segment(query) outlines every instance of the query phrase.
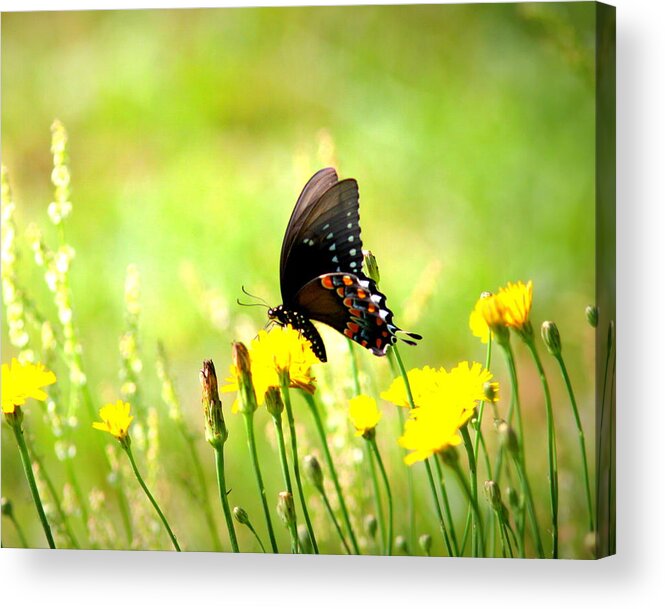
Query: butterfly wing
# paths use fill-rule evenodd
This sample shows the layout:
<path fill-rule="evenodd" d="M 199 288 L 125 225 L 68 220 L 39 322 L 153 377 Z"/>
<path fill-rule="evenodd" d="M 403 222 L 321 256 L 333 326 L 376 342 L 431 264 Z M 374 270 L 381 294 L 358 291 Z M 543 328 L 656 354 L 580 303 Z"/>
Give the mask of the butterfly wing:
<path fill-rule="evenodd" d="M 316 176 L 327 170 L 322 170 L 310 180 L 299 200 L 293 213 L 287 229 L 282 250 L 280 280 L 283 303 L 287 306 L 295 305 L 295 296 L 305 284 L 323 274 L 337 272 L 359 273 L 362 266 L 362 245 L 359 222 L 359 198 L 357 181 L 349 179 L 336 182 L 319 196 L 320 191 L 332 180 L 332 173 L 325 173 L 310 187 Z"/>
<path fill-rule="evenodd" d="M 397 339 L 396 333 L 401 331 L 393 322 L 393 315 L 386 305 L 386 297 L 377 288 L 375 282 L 360 273 L 356 275 L 350 273 L 336 272 L 324 274 L 312 280 L 303 286 L 296 295 L 296 307 L 311 319 L 325 323 L 380 357 L 385 355 L 389 345 L 394 344 Z M 404 333 L 416 340 L 421 336 L 411 333 Z M 413 345 L 413 340 L 402 339 Z"/>

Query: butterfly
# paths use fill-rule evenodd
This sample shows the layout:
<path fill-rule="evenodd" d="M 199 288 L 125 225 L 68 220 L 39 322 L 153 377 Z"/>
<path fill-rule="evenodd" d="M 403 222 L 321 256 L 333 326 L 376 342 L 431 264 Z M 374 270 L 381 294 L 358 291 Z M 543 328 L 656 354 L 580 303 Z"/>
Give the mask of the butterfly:
<path fill-rule="evenodd" d="M 312 320 L 326 324 L 367 349 L 377 356 L 384 356 L 389 346 L 397 341 L 397 331 L 407 335 L 408 339 L 399 336 L 404 342 L 414 345 L 421 335 L 403 331 L 393 323 L 393 312 L 387 307 L 385 295 L 378 290 L 376 283 L 362 272 L 363 255 L 359 217 L 359 196 L 358 185 L 355 179 L 340 180 L 334 168 L 323 168 L 307 182 L 298 199 L 289 221 L 282 244 L 280 264 L 280 283 L 282 304 L 268 310 L 268 318 L 282 325 L 290 325 L 311 343 L 314 354 L 324 363 L 327 359 L 324 343 Z"/>

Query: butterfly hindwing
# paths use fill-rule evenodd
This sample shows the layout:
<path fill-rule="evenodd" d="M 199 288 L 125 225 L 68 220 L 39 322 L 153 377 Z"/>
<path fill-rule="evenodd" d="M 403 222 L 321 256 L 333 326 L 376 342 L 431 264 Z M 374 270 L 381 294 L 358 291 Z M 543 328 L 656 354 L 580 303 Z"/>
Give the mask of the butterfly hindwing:
<path fill-rule="evenodd" d="M 387 308 L 385 295 L 378 291 L 375 283 L 360 272 L 358 276 L 350 273 L 335 272 L 321 275 L 306 284 L 296 295 L 296 307 L 311 319 L 327 324 L 377 355 L 385 355 L 387 347 L 396 341 L 395 333 L 400 330 L 394 325 L 392 312 Z"/>
<path fill-rule="evenodd" d="M 359 217 L 358 187 L 356 180 L 348 179 L 333 184 L 316 202 L 309 205 L 304 209 L 305 218 L 292 218 L 285 238 L 291 246 L 283 251 L 281 267 L 281 287 L 284 304 L 291 303 L 299 289 L 314 278 L 329 272 L 360 272 L 362 264 L 362 243 L 360 234 Z"/>

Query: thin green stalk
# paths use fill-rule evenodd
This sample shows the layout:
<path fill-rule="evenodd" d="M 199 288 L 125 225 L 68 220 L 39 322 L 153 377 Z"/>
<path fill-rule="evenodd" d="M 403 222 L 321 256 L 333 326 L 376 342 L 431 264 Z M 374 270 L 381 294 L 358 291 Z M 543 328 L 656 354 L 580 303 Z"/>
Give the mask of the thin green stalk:
<path fill-rule="evenodd" d="M 415 499 L 415 489 L 413 471 L 411 467 L 406 467 L 407 483 L 407 508 L 409 528 L 409 538 L 411 547 L 416 547 L 417 540 L 416 537 Z M 406 418 L 403 407 L 397 407 L 400 426 L 400 433 L 404 428 L 405 420 Z"/>
<path fill-rule="evenodd" d="M 179 419 L 177 427 L 187 444 L 188 452 L 191 456 L 199 487 L 199 491 L 201 499 L 201 505 L 204 515 L 214 547 L 215 551 L 222 551 L 222 548 L 216 523 L 212 510 L 209 498 L 205 475 L 201 461 L 193 438 L 183 421 Z"/>
<path fill-rule="evenodd" d="M 312 395 L 302 390 L 302 395 L 304 396 L 312 414 L 322 447 L 326 463 L 335 488 L 344 523 L 347 531 L 355 554 L 360 554 L 360 550 L 357 541 L 349 516 L 347 508 L 339 481 L 334 463 L 328 444 L 324 426 L 317 405 L 316 401 Z"/>
<path fill-rule="evenodd" d="M 20 421 L 13 421 L 9 423 L 14 432 L 24 470 L 34 503 L 49 546 L 52 550 L 56 548 L 49 523 L 45 514 L 32 469 L 32 467 Z M 17 417 L 16 413 L 10 416 Z"/>
<path fill-rule="evenodd" d="M 448 533 L 456 556 L 460 556 L 462 551 L 458 543 L 450 506 L 447 491 L 445 479 L 441 466 L 437 458 L 433 458 L 434 463 L 436 470 L 445 515 L 448 522 Z"/>
<path fill-rule="evenodd" d="M 469 466 L 469 481 L 474 501 L 477 505 L 478 500 L 477 477 L 477 471 L 473 445 L 471 439 L 467 426 L 465 425 L 460 429 L 467 455 Z M 479 548 L 480 540 L 478 533 L 482 528 L 482 524 L 479 513 L 473 517 L 472 557 L 478 557 L 480 551 L 484 555 L 484 546 Z"/>
<path fill-rule="evenodd" d="M 460 466 L 456 456 L 445 461 L 451 468 L 455 474 L 466 496 L 471 503 L 478 523 L 479 546 L 484 549 L 484 536 L 480 512 L 477 500 L 472 491 L 468 481 L 463 472 Z"/>
<path fill-rule="evenodd" d="M 379 468 L 385 489 L 388 507 L 388 522 L 387 537 L 388 543 L 384 547 L 384 554 L 389 556 L 392 555 L 393 527 L 393 501 L 389 481 L 376 441 L 376 437 L 370 437 L 368 441 Z"/>
<path fill-rule="evenodd" d="M 285 405 L 289 427 L 292 455 L 292 460 L 295 480 L 300 502 L 308 532 L 311 540 L 313 549 L 315 554 L 319 554 L 318 546 L 308 511 L 300 474 L 299 459 L 297 443 L 297 438 L 293 413 L 290 397 L 288 379 L 284 378 L 284 375 L 280 375 L 282 397 Z"/>
<path fill-rule="evenodd" d="M 233 552 L 237 553 L 239 550 L 232 515 L 228 501 L 228 496 L 226 488 L 224 459 L 223 446 L 218 447 L 220 448 L 215 447 L 215 459 L 219 492 L 230 540 Z"/>
<path fill-rule="evenodd" d="M 321 493 L 327 511 L 344 546 L 348 554 L 351 555 L 352 553 L 351 549 L 346 540 L 344 534 L 338 521 L 335 515 L 326 493 L 322 488 Z"/>
<path fill-rule="evenodd" d="M 266 551 L 264 545 L 261 540 L 258 534 L 251 523 L 249 523 L 246 525 L 253 534 L 259 545 L 263 553 L 267 552 Z"/>
<path fill-rule="evenodd" d="M 585 489 L 587 502 L 588 522 L 589 530 L 593 532 L 594 528 L 593 506 L 592 502 L 590 481 L 585 442 L 585 436 L 578 409 L 576 400 L 569 375 L 562 355 L 559 353 L 555 357 L 559 365 L 568 393 L 578 432 L 578 440 L 582 459 L 585 483 Z"/>
<path fill-rule="evenodd" d="M 384 550 L 387 546 L 387 530 L 385 517 L 381 500 L 381 496 L 376 469 L 376 466 L 373 459 L 371 448 L 368 441 L 365 445 L 365 455 L 370 471 L 375 508 L 378 525 L 381 533 L 382 547 Z"/>
<path fill-rule="evenodd" d="M 63 507 L 53 481 L 45 468 L 42 460 L 32 446 L 28 446 L 29 450 L 38 466 L 41 475 L 52 497 L 54 506 L 67 535 L 73 548 L 77 549 L 80 547 L 72 529 L 67 515 L 64 511 Z M 28 440 L 26 438 L 26 444 L 29 444 Z"/>
<path fill-rule="evenodd" d="M 282 424 L 282 418 L 280 413 L 274 413 L 272 416 L 278 440 L 278 450 L 284 483 L 288 492 L 293 496 L 293 492 L 286 453 L 286 449 Z M 289 532 L 291 537 L 292 553 L 298 553 L 297 522 L 289 526 Z M 294 512 L 294 518 L 296 517 Z"/>
<path fill-rule="evenodd" d="M 273 553 L 279 553 L 276 541 L 266 497 L 266 493 L 260 469 L 256 446 L 253 421 L 253 413 L 243 413 L 245 424 L 249 450 L 256 479 L 260 495 L 271 546 Z"/>
<path fill-rule="evenodd" d="M 531 493 L 529 482 L 518 455 L 514 455 L 514 464 L 518 474 L 525 498 L 527 516 L 528 516 L 533 535 L 537 553 L 539 558 L 544 558 L 544 552 L 537 519 L 533 502 L 529 500 Z M 522 525 L 522 531 L 524 528 Z"/>
<path fill-rule="evenodd" d="M 439 500 L 432 470 L 429 460 L 425 460 L 425 464 L 430 488 L 435 505 L 436 510 L 442 535 L 450 556 L 457 556 L 457 548 L 453 549 L 444 520 L 443 514 Z M 415 408 L 415 404 L 413 398 L 407 374 L 396 344 L 395 343 L 390 350 L 394 355 L 402 378 L 404 383 L 408 402 L 411 409 Z"/>
<path fill-rule="evenodd" d="M 20 542 L 25 549 L 30 547 L 22 529 L 19 524 L 14 514 L 10 514 L 9 518 L 12 522 L 16 530 Z"/>
<path fill-rule="evenodd" d="M 545 396 L 548 442 L 548 461 L 552 530 L 552 558 L 558 558 L 558 470 L 555 425 L 550 393 L 548 384 L 544 369 L 532 337 L 525 340 L 538 371 Z"/>
<path fill-rule="evenodd" d="M 351 362 L 352 374 L 352 378 L 354 382 L 354 390 L 356 396 L 361 394 L 361 389 L 359 379 L 359 375 L 357 363 L 353 346 L 353 341 L 347 338 L 347 344 L 348 344 Z"/>
<path fill-rule="evenodd" d="M 181 550 L 178 544 L 177 540 L 162 511 L 151 493 L 145 483 L 137 468 L 130 445 L 126 442 L 122 442 L 121 445 L 128 457 L 133 471 L 140 485 L 159 517 L 167 532 L 176 551 L 180 552 Z"/>

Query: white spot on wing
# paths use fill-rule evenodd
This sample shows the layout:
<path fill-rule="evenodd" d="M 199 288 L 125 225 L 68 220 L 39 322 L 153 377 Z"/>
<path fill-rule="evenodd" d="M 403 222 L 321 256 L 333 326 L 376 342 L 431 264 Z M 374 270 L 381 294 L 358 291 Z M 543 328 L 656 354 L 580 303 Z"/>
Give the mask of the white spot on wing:
<path fill-rule="evenodd" d="M 354 237 L 355 236 L 351 235 L 348 238 L 349 243 L 354 241 Z"/>
<path fill-rule="evenodd" d="M 329 251 L 335 251 L 336 247 L 336 244 L 334 243 L 329 247 Z"/>

